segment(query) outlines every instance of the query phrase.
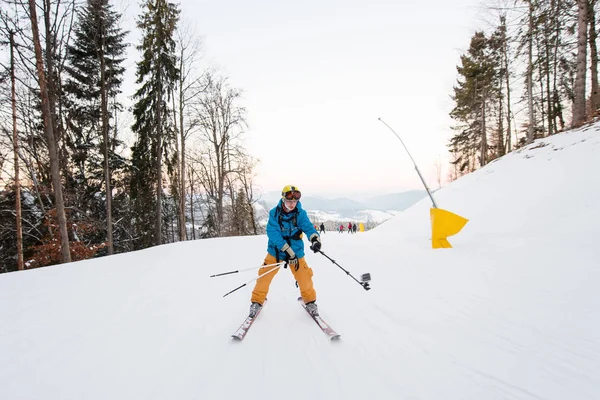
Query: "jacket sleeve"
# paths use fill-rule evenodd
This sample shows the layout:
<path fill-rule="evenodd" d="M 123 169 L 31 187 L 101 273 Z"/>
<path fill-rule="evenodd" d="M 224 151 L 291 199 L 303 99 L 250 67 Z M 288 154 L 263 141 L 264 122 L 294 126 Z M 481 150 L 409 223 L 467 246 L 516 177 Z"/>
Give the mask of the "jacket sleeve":
<path fill-rule="evenodd" d="M 275 245 L 277 249 L 281 250 L 283 246 L 288 243 L 283 239 L 281 232 L 281 228 L 279 225 L 275 216 L 275 209 L 272 209 L 269 214 L 269 218 L 266 229 L 267 235 L 270 241 Z"/>
<path fill-rule="evenodd" d="M 303 209 L 302 209 L 298 217 L 298 222 L 297 222 L 299 227 L 306 235 L 309 240 L 314 235 L 320 236 L 319 235 L 317 231 L 314 227 L 314 226 L 308 217 L 307 212 Z"/>

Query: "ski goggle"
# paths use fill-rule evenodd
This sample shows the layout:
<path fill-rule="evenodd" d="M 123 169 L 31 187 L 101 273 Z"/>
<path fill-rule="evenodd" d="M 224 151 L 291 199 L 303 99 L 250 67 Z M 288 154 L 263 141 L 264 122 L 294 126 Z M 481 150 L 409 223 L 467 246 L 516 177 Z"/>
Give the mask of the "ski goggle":
<path fill-rule="evenodd" d="M 301 197 L 301 192 L 299 191 L 294 190 L 292 191 L 285 192 L 283 197 L 287 200 L 299 200 Z"/>

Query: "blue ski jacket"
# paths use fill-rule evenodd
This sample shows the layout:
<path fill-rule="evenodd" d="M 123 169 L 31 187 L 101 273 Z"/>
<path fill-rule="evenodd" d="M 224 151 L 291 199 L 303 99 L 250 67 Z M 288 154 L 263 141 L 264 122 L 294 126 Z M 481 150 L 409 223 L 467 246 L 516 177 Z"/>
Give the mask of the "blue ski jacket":
<path fill-rule="evenodd" d="M 267 252 L 281 261 L 286 260 L 287 253 L 281 250 L 285 244 L 289 244 L 298 258 L 305 257 L 304 247 L 304 243 L 301 236 L 302 232 L 310 238 L 314 235 L 320 236 L 309 219 L 306 212 L 302 207 L 299 200 L 296 207 L 292 212 L 286 213 L 283 209 L 283 202 L 281 199 L 277 206 L 270 210 L 268 223 L 266 228 L 268 239 Z"/>

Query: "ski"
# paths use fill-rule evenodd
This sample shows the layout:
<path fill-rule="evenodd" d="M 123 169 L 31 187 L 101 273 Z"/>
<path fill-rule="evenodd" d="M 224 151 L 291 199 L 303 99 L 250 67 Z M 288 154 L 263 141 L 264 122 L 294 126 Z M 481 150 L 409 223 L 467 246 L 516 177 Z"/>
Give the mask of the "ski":
<path fill-rule="evenodd" d="M 262 310 L 262 306 L 258 311 L 256 315 L 253 317 L 248 316 L 236 331 L 235 333 L 231 335 L 234 341 L 242 341 L 246 335 L 252 325 Z"/>
<path fill-rule="evenodd" d="M 297 299 L 301 305 L 304 309 L 315 322 L 324 333 L 333 341 L 339 340 L 341 335 L 337 333 L 330 327 L 328 323 L 323 320 L 320 316 L 314 316 L 309 313 L 301 296 Z"/>

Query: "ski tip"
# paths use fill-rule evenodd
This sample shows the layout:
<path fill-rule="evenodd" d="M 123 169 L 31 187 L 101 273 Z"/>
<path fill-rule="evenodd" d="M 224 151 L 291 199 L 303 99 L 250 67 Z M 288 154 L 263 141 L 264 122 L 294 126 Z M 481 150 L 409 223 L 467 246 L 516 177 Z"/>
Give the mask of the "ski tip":
<path fill-rule="evenodd" d="M 237 342 L 241 342 L 242 340 L 241 338 L 235 335 L 231 335 L 232 341 Z"/>
<path fill-rule="evenodd" d="M 341 335 L 338 334 L 338 335 L 333 336 L 329 339 L 332 341 L 336 342 L 340 340 L 341 339 Z"/>

